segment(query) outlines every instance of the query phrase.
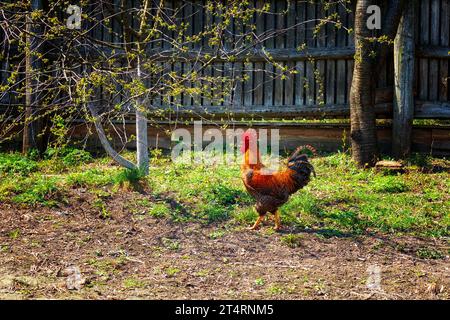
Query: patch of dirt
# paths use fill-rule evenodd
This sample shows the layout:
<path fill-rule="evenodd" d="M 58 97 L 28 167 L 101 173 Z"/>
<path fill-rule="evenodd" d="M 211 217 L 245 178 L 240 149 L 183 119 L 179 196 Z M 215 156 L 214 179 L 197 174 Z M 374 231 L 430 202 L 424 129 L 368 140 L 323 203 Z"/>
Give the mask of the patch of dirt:
<path fill-rule="evenodd" d="M 146 199 L 155 200 L 144 194 L 127 191 L 103 199 L 110 217 L 104 218 L 95 203 L 97 197 L 82 189 L 73 189 L 70 194 L 68 205 L 60 208 L 22 208 L 18 205 L 0 204 L 0 299 L 76 299 L 80 298 L 91 299 L 448 299 L 450 295 L 449 245 L 447 240 L 425 239 L 379 235 L 323 237 L 323 230 L 286 230 L 282 233 L 271 233 L 272 225 L 265 225 L 260 232 L 248 232 L 244 227 L 227 223 L 208 225 L 197 223 L 178 223 L 163 219 L 155 219 L 146 214 L 145 207 L 136 206 L 138 200 Z M 69 290 L 65 271 L 69 266 L 81 272 L 81 290 Z M 424 259 L 418 256 L 418 250 L 443 253 L 436 259 Z M 292 233 L 296 235 L 295 246 L 290 247 L 282 238 Z"/>

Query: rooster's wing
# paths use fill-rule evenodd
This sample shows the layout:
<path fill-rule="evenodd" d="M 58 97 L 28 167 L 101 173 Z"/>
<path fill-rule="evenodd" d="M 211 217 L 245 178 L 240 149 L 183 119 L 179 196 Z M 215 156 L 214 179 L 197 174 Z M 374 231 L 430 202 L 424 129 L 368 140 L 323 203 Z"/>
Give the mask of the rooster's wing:
<path fill-rule="evenodd" d="M 289 193 L 285 185 L 279 182 L 279 180 L 277 176 L 278 172 L 266 172 L 264 175 L 260 170 L 247 169 L 243 174 L 243 182 L 248 192 L 255 198 L 257 202 L 256 206 L 257 210 L 260 214 L 265 214 L 268 212 L 273 212 L 276 210 L 287 201 L 289 197 Z"/>

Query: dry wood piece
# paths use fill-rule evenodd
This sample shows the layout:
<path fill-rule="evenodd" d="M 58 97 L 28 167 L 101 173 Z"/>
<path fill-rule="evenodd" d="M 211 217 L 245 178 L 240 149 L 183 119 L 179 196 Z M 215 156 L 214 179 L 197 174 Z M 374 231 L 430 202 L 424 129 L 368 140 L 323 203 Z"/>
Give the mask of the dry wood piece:
<path fill-rule="evenodd" d="M 378 161 L 380 162 L 376 163 L 376 170 L 380 171 L 383 170 L 395 171 L 402 172 L 404 171 L 404 166 L 401 162 L 395 161 Z"/>

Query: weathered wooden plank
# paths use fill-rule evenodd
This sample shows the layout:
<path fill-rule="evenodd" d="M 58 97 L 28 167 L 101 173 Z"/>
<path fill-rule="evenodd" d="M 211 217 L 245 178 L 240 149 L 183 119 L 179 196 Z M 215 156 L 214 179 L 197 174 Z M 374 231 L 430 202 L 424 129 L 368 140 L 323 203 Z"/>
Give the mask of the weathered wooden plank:
<path fill-rule="evenodd" d="M 450 41 L 450 35 L 449 37 L 450 29 L 450 1 L 448 0 L 443 0 L 442 3 L 441 14 L 441 18 L 440 39 L 440 44 L 442 47 L 446 47 L 448 48 L 448 52 L 450 52 L 450 47 L 449 49 Z"/>
<path fill-rule="evenodd" d="M 326 14 L 323 3 L 317 3 L 316 6 L 316 17 L 318 21 L 316 23 L 317 26 L 320 27 L 317 34 L 317 47 L 322 48 L 327 46 L 326 40 L 327 42 L 326 32 L 327 30 L 326 25 L 321 25 L 321 22 L 326 18 L 325 14 Z"/>
<path fill-rule="evenodd" d="M 306 18 L 306 3 L 302 1 L 296 1 L 296 33 L 296 47 L 302 47 L 302 45 L 306 44 L 306 26 L 304 22 L 305 22 Z"/>
<path fill-rule="evenodd" d="M 438 119 L 450 119 L 450 104 L 448 101 L 439 103 L 428 102 L 422 101 L 416 101 L 415 112 L 415 118 Z"/>
<path fill-rule="evenodd" d="M 306 97 L 305 104 L 309 106 L 311 106 L 315 104 L 315 90 L 314 92 L 315 86 L 315 77 L 314 73 L 315 69 L 315 61 L 307 61 L 306 64 L 306 91 Z"/>
<path fill-rule="evenodd" d="M 285 1 L 276 1 L 275 4 L 275 10 L 276 14 L 275 15 L 277 34 L 275 41 L 275 45 L 277 49 L 285 48 L 285 38 L 286 40 L 285 31 Z"/>
<path fill-rule="evenodd" d="M 346 28 L 339 28 L 337 31 L 337 46 L 340 47 L 346 47 L 348 44 L 348 36 L 349 38 L 348 32 L 344 29 Z M 346 9 L 345 4 L 341 4 L 339 3 L 337 4 L 338 8 L 337 11 L 341 21 L 344 25 L 348 24 L 348 14 Z"/>
<path fill-rule="evenodd" d="M 325 80 L 326 76 L 325 61 L 323 60 L 318 60 L 316 63 L 316 86 L 315 91 L 316 97 L 315 102 L 316 100 L 316 104 L 325 104 L 325 90 L 326 84 Z"/>
<path fill-rule="evenodd" d="M 182 73 L 182 69 L 181 62 L 178 62 L 174 63 L 174 73 L 178 76 L 176 77 L 180 77 L 181 73 Z M 173 97 L 173 102 L 176 106 L 181 104 L 182 102 L 181 98 L 181 94 L 178 94 Z M 175 84 L 177 84 L 178 80 L 176 80 Z"/>
<path fill-rule="evenodd" d="M 103 19 L 102 34 L 102 40 L 107 43 L 111 43 L 112 41 L 111 19 L 105 19 L 105 17 L 103 17 L 104 21 Z"/>
<path fill-rule="evenodd" d="M 325 85 L 326 87 L 325 78 L 325 60 L 321 59 L 316 60 L 315 80 L 315 104 L 325 104 Z M 318 48 L 322 48 L 326 47 L 326 25 L 321 26 L 320 25 L 321 21 L 325 18 L 325 12 L 322 4 L 318 2 L 315 4 L 316 16 L 316 24 L 317 28 L 320 26 L 320 28 L 316 34 L 316 45 Z"/>
<path fill-rule="evenodd" d="M 286 48 L 295 49 L 296 47 L 296 32 L 295 34 L 296 28 L 295 26 L 296 22 L 296 5 L 295 1 L 289 1 L 287 2 L 286 11 L 287 11 L 286 24 L 287 31 L 286 38 Z"/>
<path fill-rule="evenodd" d="M 157 74 L 151 74 L 145 81 L 147 89 L 148 88 L 150 88 L 155 85 L 159 77 L 163 75 L 161 74 L 164 72 L 160 72 Z M 154 98 L 153 96 L 151 102 L 153 106 L 160 107 L 163 105 L 164 105 L 162 97 L 160 95 L 156 95 Z M 162 67 L 162 63 L 161 62 L 157 62 L 156 64 L 158 67 L 158 68 Z"/>
<path fill-rule="evenodd" d="M 273 34 L 276 26 L 275 25 L 275 2 L 277 1 L 272 0 L 270 3 L 270 12 L 268 12 L 265 16 L 265 29 L 268 34 Z M 265 40 L 264 45 L 267 48 L 275 48 L 275 38 L 276 37 L 272 36 Z"/>
<path fill-rule="evenodd" d="M 326 118 L 341 117 L 348 117 L 350 112 L 349 108 L 347 104 L 319 105 L 285 105 L 277 106 L 273 104 L 267 105 L 254 105 L 250 107 L 241 104 L 237 105 L 235 104 L 232 109 L 233 113 L 236 117 L 241 117 L 245 118 L 250 115 L 263 117 L 301 117 L 312 118 L 325 116 Z M 420 101 L 416 101 L 415 108 L 414 118 L 423 119 L 450 119 L 450 103 L 446 102 L 436 103 Z M 391 117 L 393 107 L 392 103 L 375 104 L 375 110 L 378 118 Z M 228 107 L 224 106 L 207 106 L 210 113 L 218 115 L 226 114 L 230 111 Z M 194 111 L 200 114 L 204 113 L 203 106 L 191 106 L 182 109 L 186 112 L 190 112 Z"/>
<path fill-rule="evenodd" d="M 281 69 L 276 67 L 276 74 L 274 84 L 274 105 L 277 106 L 281 106 L 283 105 L 284 87 L 284 82 L 282 79 L 282 75 L 283 73 Z M 284 63 L 280 63 L 280 65 L 284 67 Z"/>
<path fill-rule="evenodd" d="M 450 31 L 450 0 L 443 0 L 442 3 L 441 13 L 440 40 L 440 45 L 445 48 L 446 46 L 448 49 L 448 55 L 450 52 L 450 48 L 448 48 L 450 44 L 450 39 L 449 35 Z M 439 84 L 439 101 L 450 101 L 450 88 L 449 59 L 441 59 L 439 69 L 440 69 Z"/>
<path fill-rule="evenodd" d="M 326 46 L 330 48 L 331 47 L 332 48 L 336 46 L 336 40 L 337 36 L 336 31 L 336 26 L 335 24 L 330 22 L 325 26 L 326 30 Z M 331 17 L 336 13 L 336 5 L 331 5 L 331 6 L 327 12 L 327 15 Z"/>
<path fill-rule="evenodd" d="M 348 132 L 351 126 L 345 123 L 339 124 L 305 123 L 283 122 L 276 122 L 254 121 L 251 126 L 258 129 L 269 129 L 273 128 L 280 129 L 280 134 L 282 142 L 280 146 L 282 150 L 294 150 L 298 145 L 307 144 L 311 144 L 322 151 L 327 151 L 334 152 L 341 149 L 342 145 L 342 138 L 344 131 Z M 432 128 L 428 127 L 415 126 L 413 129 L 413 151 L 416 152 L 420 151 L 429 154 L 431 150 L 430 145 L 433 145 L 432 151 L 433 155 L 440 156 L 448 156 L 450 153 L 449 139 L 450 131 L 449 127 Z M 156 146 L 156 141 L 155 137 L 159 137 L 158 142 L 158 147 L 169 149 L 173 146 L 171 142 L 171 135 L 173 128 L 173 122 L 169 121 L 159 121 L 157 126 L 148 126 L 148 136 L 154 138 L 149 140 L 149 145 Z M 379 141 L 379 147 L 382 148 L 390 144 L 391 132 L 390 126 L 386 125 L 377 126 Z M 79 121 L 74 130 L 72 136 L 76 139 L 85 139 L 87 131 L 88 123 Z M 248 122 L 238 121 L 214 121 L 219 124 L 226 124 L 228 128 L 230 124 L 233 128 L 246 130 L 248 127 Z M 187 129 L 192 135 L 194 128 L 192 120 L 177 124 L 177 128 Z M 133 121 L 126 121 L 125 129 L 128 135 L 134 134 L 135 128 Z M 99 146 L 93 140 L 89 140 L 89 145 Z M 204 125 L 206 129 L 218 127 Z M 91 139 L 96 139 L 94 134 Z M 382 151 L 390 151 L 385 149 Z"/>
<path fill-rule="evenodd" d="M 264 22 L 265 18 L 265 14 L 261 12 L 257 12 L 256 15 L 255 19 L 256 29 L 256 34 L 259 40 L 258 42 L 258 46 L 256 47 L 261 48 L 263 44 L 263 43 L 261 38 L 264 37 L 265 29 Z M 256 0 L 256 9 L 258 10 L 262 10 L 264 6 L 264 0 Z"/>
<path fill-rule="evenodd" d="M 421 47 L 430 46 L 430 31 L 429 27 L 430 23 L 430 0 L 421 0 L 420 3 L 420 32 L 419 36 L 420 42 Z M 424 100 L 428 100 L 429 78 L 429 74 L 428 72 L 429 68 L 428 59 L 419 59 L 419 99 Z M 421 57 L 421 55 L 418 56 Z"/>
<path fill-rule="evenodd" d="M 255 64 L 254 81 L 254 98 L 253 103 L 256 105 L 263 105 L 263 101 L 264 93 L 263 91 L 264 87 L 264 63 L 260 62 L 256 62 Z"/>
<path fill-rule="evenodd" d="M 203 6 L 197 1 L 193 3 L 192 8 L 193 19 L 192 20 L 193 24 L 192 28 L 193 32 L 193 35 L 198 36 L 200 36 L 202 31 L 203 27 L 203 21 L 204 17 L 203 12 Z M 203 37 L 200 37 L 200 40 L 196 40 L 193 44 L 194 48 L 200 48 L 202 45 L 201 38 Z"/>
<path fill-rule="evenodd" d="M 211 105 L 211 90 L 208 90 L 212 87 L 211 86 L 212 66 L 210 65 L 205 65 L 202 71 L 202 75 L 204 79 L 203 81 L 203 85 L 206 89 L 205 91 L 202 95 L 202 105 L 206 107 L 212 106 Z"/>
<path fill-rule="evenodd" d="M 416 49 L 417 52 L 416 55 L 421 58 L 433 58 L 437 59 L 442 58 L 449 58 L 450 47 L 445 47 L 427 46 L 423 46 Z"/>
<path fill-rule="evenodd" d="M 265 117 L 309 117 L 314 118 L 325 115 L 328 117 L 345 117 L 349 116 L 349 109 L 348 105 L 340 105 L 336 104 L 332 105 L 294 105 L 254 105 L 250 107 L 242 105 L 234 105 L 232 110 L 234 116 L 246 118 L 254 116 Z M 375 105 L 376 114 L 379 116 L 384 116 L 392 114 L 392 104 Z M 217 115 L 223 115 L 229 113 L 229 108 L 222 106 L 207 106 L 208 112 Z M 191 114 L 192 112 L 200 114 L 204 113 L 204 109 L 203 106 L 190 106 L 182 108 L 181 112 L 185 112 Z"/>
<path fill-rule="evenodd" d="M 431 14 L 430 41 L 431 46 L 438 46 L 440 43 L 439 24 L 440 26 L 440 0 L 431 0 Z M 429 99 L 432 101 L 437 101 L 439 94 L 439 61 L 435 59 L 429 59 Z"/>
<path fill-rule="evenodd" d="M 439 29 L 440 23 L 441 10 L 440 6 L 441 0 L 428 0 L 431 1 L 431 16 L 430 20 L 431 25 L 430 30 L 430 41 L 431 45 L 438 46 L 440 43 L 440 27 Z"/>
<path fill-rule="evenodd" d="M 314 4 L 308 4 L 306 8 L 306 15 L 305 20 L 309 21 L 306 25 L 306 42 L 309 47 L 316 47 L 317 39 L 314 34 L 314 32 L 316 24 L 316 5 Z"/>
<path fill-rule="evenodd" d="M 347 94 L 346 89 L 347 85 L 346 72 L 347 67 L 346 66 L 346 61 L 344 60 L 338 60 L 337 63 L 337 73 L 336 71 L 337 77 L 336 98 L 336 103 L 338 104 L 342 104 L 346 103 L 347 99 Z"/>
<path fill-rule="evenodd" d="M 112 23 L 113 37 L 113 41 L 115 44 L 119 44 L 122 40 L 122 28 L 119 22 L 119 19 L 113 19 Z M 120 4 L 120 0 L 113 0 L 114 2 L 114 6 L 115 8 L 119 8 Z"/>
<path fill-rule="evenodd" d="M 192 36 L 193 32 L 193 14 L 192 5 L 189 1 L 185 1 L 183 5 L 182 16 L 182 20 L 186 25 L 186 31 L 183 39 L 186 44 L 189 48 L 193 48 L 193 43 L 189 40 Z"/>
<path fill-rule="evenodd" d="M 336 95 L 336 62 L 333 60 L 329 60 L 328 62 L 327 60 L 326 73 L 326 104 L 332 104 L 336 103 L 335 97 Z"/>
<path fill-rule="evenodd" d="M 253 63 L 249 62 L 248 62 L 244 64 L 245 81 L 244 82 L 244 105 L 247 106 L 251 106 L 253 103 Z"/>
<path fill-rule="evenodd" d="M 200 57 L 204 59 L 205 55 L 209 56 L 214 55 L 217 61 L 227 61 L 232 53 L 235 57 L 235 61 L 267 61 L 267 53 L 271 55 L 276 60 L 294 61 L 298 60 L 315 59 L 352 59 L 355 53 L 353 48 L 343 47 L 345 48 L 309 48 L 299 51 L 295 49 L 283 48 L 285 49 L 268 49 L 264 50 L 255 48 L 250 48 L 244 52 L 236 55 L 235 52 L 224 50 L 219 52 L 223 55 L 218 55 L 217 51 L 206 48 L 199 50 L 188 50 L 185 54 L 178 51 L 169 50 L 151 49 L 147 50 L 147 55 L 155 60 L 171 60 L 175 56 L 184 60 L 196 60 Z M 94 57 L 98 56 L 98 51 L 88 48 L 84 48 L 79 51 L 93 56 Z M 114 49 L 115 55 L 125 57 L 127 53 L 122 49 Z M 104 53 L 110 55 L 114 51 L 110 48 L 103 48 Z"/>
<path fill-rule="evenodd" d="M 441 61 L 440 59 L 440 64 L 439 71 L 440 69 L 439 82 L 439 101 L 448 101 L 450 100 L 449 91 L 450 78 L 449 69 L 449 60 L 446 60 L 442 59 Z"/>
<path fill-rule="evenodd" d="M 221 106 L 222 104 L 223 94 L 223 90 L 222 83 L 219 79 L 223 76 L 222 63 L 218 62 L 220 63 L 214 63 L 212 66 L 212 76 L 214 80 L 213 81 L 212 86 L 213 97 L 211 101 L 211 105 L 214 106 Z"/>
<path fill-rule="evenodd" d="M 286 78 L 284 82 L 284 104 L 291 105 L 295 104 L 294 95 L 294 82 L 295 74 L 291 74 L 291 72 L 295 70 L 295 63 L 292 61 L 286 63 L 289 72 L 287 73 Z"/>
<path fill-rule="evenodd" d="M 173 7 L 173 0 L 169 0 L 171 1 L 166 1 L 164 5 L 164 13 L 163 17 L 164 21 L 170 25 L 174 22 L 172 21 Z M 165 29 L 164 27 L 164 33 L 162 41 L 163 41 L 163 49 L 168 51 L 171 47 L 171 39 L 173 39 L 174 35 L 174 31 L 166 27 Z"/>
<path fill-rule="evenodd" d="M 296 64 L 296 71 L 297 73 L 295 77 L 295 105 L 299 106 L 305 104 L 305 89 L 304 85 L 305 81 L 305 62 L 303 61 L 297 61 Z"/>
<path fill-rule="evenodd" d="M 443 128 L 433 128 L 432 131 L 432 140 L 433 154 L 435 154 L 435 150 L 440 151 L 439 153 L 444 152 L 448 154 L 450 150 L 450 130 Z"/>
<path fill-rule="evenodd" d="M 420 44 L 423 45 L 429 45 L 430 43 L 430 27 L 429 29 L 430 21 L 430 0 L 421 0 L 420 3 L 420 13 L 421 11 L 420 20 L 421 24 L 420 25 Z"/>
<path fill-rule="evenodd" d="M 389 67 L 387 61 L 386 61 L 381 70 L 379 70 L 378 74 L 377 87 L 380 88 L 386 87 L 388 84 L 388 77 L 392 74 L 388 72 Z"/>
<path fill-rule="evenodd" d="M 228 85 L 228 81 L 232 80 L 231 79 L 233 70 L 232 69 L 232 63 L 227 62 L 227 63 L 224 64 L 224 74 L 226 81 L 227 87 Z M 224 95 L 224 106 L 231 106 L 232 102 L 232 89 L 229 93 L 227 89 Z"/>
<path fill-rule="evenodd" d="M 419 85 L 419 99 L 424 100 L 428 100 L 428 87 L 429 89 L 428 83 L 429 79 L 428 72 L 428 60 L 426 59 L 419 59 L 419 80 L 420 78 Z"/>
<path fill-rule="evenodd" d="M 203 21 L 203 32 L 205 32 L 205 34 L 202 38 L 203 50 L 206 49 L 210 49 L 209 43 L 211 38 L 211 32 L 213 25 L 213 13 L 209 10 L 207 9 L 209 8 L 204 1 L 203 4 L 203 12 L 204 16 Z"/>
<path fill-rule="evenodd" d="M 428 99 L 432 101 L 436 101 L 438 100 L 439 90 L 439 71 L 438 73 L 439 67 L 439 60 L 435 59 L 430 59 L 429 62 L 429 88 Z"/>
<path fill-rule="evenodd" d="M 235 79 L 234 89 L 233 94 L 233 100 L 232 102 L 233 106 L 233 110 L 241 107 L 243 99 L 243 89 L 242 78 L 243 72 L 242 74 L 243 64 L 240 62 L 236 62 L 235 64 L 234 62 L 234 67 L 233 71 L 234 71 L 233 79 Z"/>
<path fill-rule="evenodd" d="M 414 114 L 414 94 L 413 90 L 414 70 L 415 56 L 414 58 L 415 48 L 414 19 L 415 15 L 414 10 L 414 6 L 406 6 L 399 25 L 398 32 L 394 44 L 394 62 L 395 76 L 393 114 L 393 118 L 392 149 L 395 157 L 402 159 L 408 156 L 411 150 L 412 127 Z"/>
<path fill-rule="evenodd" d="M 189 88 L 191 88 L 191 81 L 185 81 L 184 84 L 185 90 L 182 95 L 182 102 L 184 106 L 190 106 L 191 104 L 191 98 L 192 98 L 188 91 L 189 91 Z M 192 67 L 191 63 L 187 62 L 186 63 L 182 63 L 182 74 L 183 78 L 189 78 L 189 74 L 191 73 Z"/>
<path fill-rule="evenodd" d="M 265 67 L 264 80 L 264 105 L 269 106 L 273 105 L 273 88 L 274 82 L 273 78 L 274 74 L 274 69 L 272 64 L 270 63 L 265 63 Z"/>

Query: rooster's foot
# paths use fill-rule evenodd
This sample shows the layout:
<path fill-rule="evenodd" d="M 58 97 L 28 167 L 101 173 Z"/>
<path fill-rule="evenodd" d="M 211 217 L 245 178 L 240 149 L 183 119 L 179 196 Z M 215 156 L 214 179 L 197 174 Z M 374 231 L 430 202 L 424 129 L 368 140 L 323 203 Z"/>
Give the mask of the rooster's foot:
<path fill-rule="evenodd" d="M 260 225 L 263 220 L 264 217 L 262 216 L 260 216 L 252 227 L 248 228 L 248 230 L 253 230 L 251 231 L 258 230 Z"/>

